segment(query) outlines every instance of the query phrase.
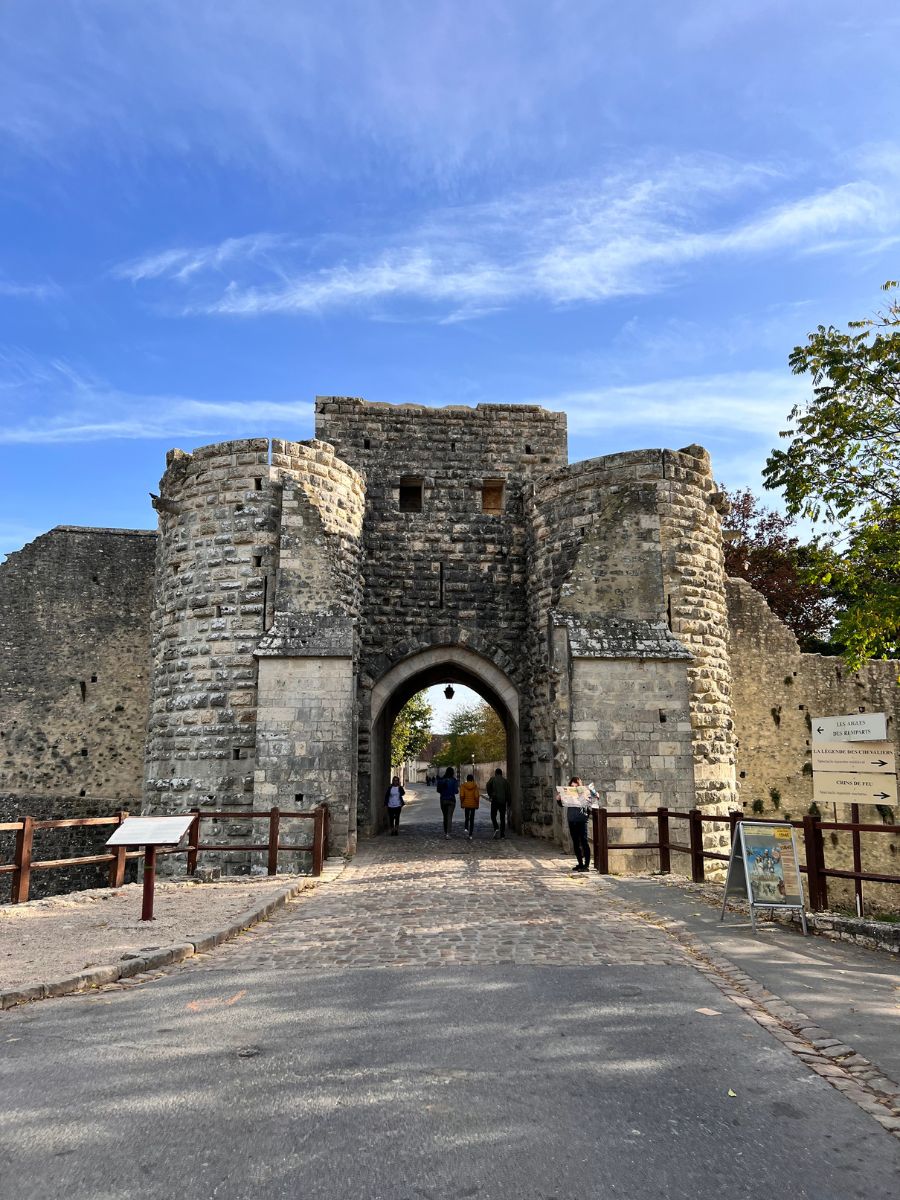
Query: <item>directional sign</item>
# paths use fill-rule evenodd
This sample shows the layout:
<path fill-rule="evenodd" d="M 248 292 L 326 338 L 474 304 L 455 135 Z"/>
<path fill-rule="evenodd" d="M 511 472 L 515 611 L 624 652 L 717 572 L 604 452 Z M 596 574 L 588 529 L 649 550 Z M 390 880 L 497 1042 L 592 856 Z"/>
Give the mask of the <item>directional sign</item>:
<path fill-rule="evenodd" d="M 895 775 L 884 775 L 868 772 L 842 774 L 836 773 L 822 773 L 813 775 L 813 793 L 815 801 L 855 803 L 884 804 L 894 806 L 897 802 L 897 780 Z"/>
<path fill-rule="evenodd" d="M 887 741 L 882 742 L 870 741 L 862 743 L 845 742 L 812 742 L 812 766 L 814 770 L 831 773 L 863 772 L 885 774 L 896 773 L 896 760 L 894 743 Z"/>
<path fill-rule="evenodd" d="M 886 737 L 886 718 L 884 713 L 857 713 L 828 717 L 812 717 L 812 742 L 825 742 L 842 740 L 853 741 L 884 741 Z"/>

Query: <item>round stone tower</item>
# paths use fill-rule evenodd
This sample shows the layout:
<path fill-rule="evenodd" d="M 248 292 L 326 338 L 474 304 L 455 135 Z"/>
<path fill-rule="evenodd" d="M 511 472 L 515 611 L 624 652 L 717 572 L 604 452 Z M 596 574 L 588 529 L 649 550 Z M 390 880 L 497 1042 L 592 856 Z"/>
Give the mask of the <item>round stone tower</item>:
<path fill-rule="evenodd" d="M 352 762 L 354 717 L 352 686 L 364 488 L 360 475 L 336 458 L 332 446 L 316 441 L 301 443 L 252 439 L 169 453 L 156 504 L 159 520 L 152 654 L 151 706 L 145 779 L 147 804 L 150 809 L 311 807 L 324 802 L 332 806 L 334 831 L 346 830 L 354 802 L 351 770 L 333 771 L 331 745 Z M 349 681 L 340 693 L 330 690 L 341 664 Z M 265 666 L 266 688 L 261 687 L 261 666 Z"/>

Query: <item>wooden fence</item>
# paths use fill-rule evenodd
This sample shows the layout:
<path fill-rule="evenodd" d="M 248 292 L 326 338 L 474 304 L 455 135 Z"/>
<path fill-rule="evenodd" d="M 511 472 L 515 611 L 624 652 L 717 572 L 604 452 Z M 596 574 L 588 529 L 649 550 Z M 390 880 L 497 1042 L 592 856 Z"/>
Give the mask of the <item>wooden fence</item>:
<path fill-rule="evenodd" d="M 195 872 L 200 854 L 212 851 L 267 852 L 267 875 L 277 875 L 278 854 L 284 852 L 306 852 L 312 854 L 312 876 L 320 876 L 327 853 L 328 831 L 328 806 L 321 805 L 310 812 L 283 811 L 275 806 L 266 812 L 220 810 L 212 811 L 189 810 L 195 817 L 189 829 L 187 846 L 156 850 L 158 856 L 186 853 L 188 875 Z M 124 810 L 112 816 L 50 820 L 36 820 L 29 815 L 14 821 L 0 823 L 0 834 L 15 832 L 14 861 L 0 864 L 0 875 L 12 875 L 11 904 L 28 901 L 31 872 L 79 865 L 107 864 L 109 887 L 121 886 L 124 881 L 126 860 L 143 857 L 143 850 L 128 850 L 122 845 L 104 853 L 59 859 L 35 859 L 33 854 L 34 836 L 37 831 L 72 827 L 119 826 L 129 814 Z M 268 821 L 268 835 L 265 842 L 203 844 L 200 840 L 201 822 L 210 820 L 245 820 Z M 313 821 L 312 842 L 304 845 L 285 844 L 279 841 L 281 821 L 296 819 Z"/>
<path fill-rule="evenodd" d="M 609 874 L 609 851 L 627 850 L 658 851 L 660 874 L 670 873 L 672 852 L 689 855 L 693 882 L 703 882 L 705 878 L 705 861 L 712 860 L 728 861 L 731 855 L 705 849 L 703 843 L 703 824 L 729 825 L 732 844 L 737 827 L 744 818 L 743 812 L 733 811 L 726 815 L 706 814 L 697 809 L 681 812 L 662 807 L 646 811 L 611 811 L 601 807 L 592 810 L 594 859 L 597 872 Z M 823 821 L 813 815 L 807 815 L 800 821 L 759 821 L 772 824 L 789 824 L 802 831 L 805 860 L 799 869 L 807 875 L 808 904 L 811 911 L 825 911 L 828 907 L 828 878 L 854 880 L 858 912 L 862 912 L 864 882 L 900 884 L 900 875 L 862 871 L 860 833 L 899 835 L 900 825 L 859 823 L 859 806 L 854 804 L 851 809 L 852 822 Z M 647 819 L 656 816 L 657 840 L 650 842 L 609 842 L 609 821 L 613 819 Z M 852 834 L 853 869 L 849 871 L 826 867 L 823 831 L 846 831 Z M 687 822 L 687 841 L 673 841 L 670 832 L 670 821 Z"/>

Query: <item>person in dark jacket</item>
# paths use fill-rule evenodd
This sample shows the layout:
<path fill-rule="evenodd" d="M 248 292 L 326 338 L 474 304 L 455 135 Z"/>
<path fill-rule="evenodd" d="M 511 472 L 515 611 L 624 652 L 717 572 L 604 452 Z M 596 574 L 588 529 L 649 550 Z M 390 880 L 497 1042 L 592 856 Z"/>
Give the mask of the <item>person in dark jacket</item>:
<path fill-rule="evenodd" d="M 487 783 L 486 791 L 491 803 L 491 819 L 494 831 L 494 838 L 505 838 L 507 807 L 511 799 L 511 792 L 509 784 L 504 776 L 501 768 L 497 768 L 493 776 Z"/>
<path fill-rule="evenodd" d="M 404 803 L 405 790 L 401 784 L 399 777 L 395 775 L 386 791 L 384 803 L 387 809 L 389 824 L 389 831 L 391 835 L 399 835 L 399 821 L 401 809 Z"/>
<path fill-rule="evenodd" d="M 591 803 L 589 798 L 583 806 L 567 805 L 565 808 L 569 831 L 576 857 L 576 865 L 572 870 L 576 872 L 589 872 L 591 857 L 590 840 L 588 834 L 588 820 L 590 812 Z M 569 787 L 582 787 L 582 780 L 576 776 L 572 776 L 569 781 Z M 557 802 L 561 804 L 559 796 Z"/>
<path fill-rule="evenodd" d="M 445 838 L 449 838 L 453 814 L 456 806 L 456 797 L 459 791 L 459 785 L 452 767 L 447 767 L 444 776 L 438 779 L 437 786 L 443 818 L 444 834 Z"/>

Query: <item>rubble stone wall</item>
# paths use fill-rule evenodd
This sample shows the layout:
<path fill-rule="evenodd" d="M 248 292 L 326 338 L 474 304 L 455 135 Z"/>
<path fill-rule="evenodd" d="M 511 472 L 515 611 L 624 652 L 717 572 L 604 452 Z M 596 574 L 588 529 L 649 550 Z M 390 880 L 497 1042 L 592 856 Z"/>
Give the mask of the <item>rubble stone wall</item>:
<path fill-rule="evenodd" d="M 850 672 L 840 658 L 802 653 L 793 633 L 769 608 L 763 597 L 742 579 L 728 579 L 729 649 L 734 682 L 734 707 L 736 719 L 739 806 L 747 816 L 802 818 L 814 804 L 811 759 L 811 726 L 813 717 L 860 712 L 886 712 L 887 731 L 900 759 L 900 662 L 871 660 L 858 672 Z M 900 875 L 900 838 L 883 833 L 861 836 L 863 870 Z M 851 834 L 825 831 L 826 864 L 837 869 L 852 869 Z M 900 910 L 900 885 L 864 884 L 864 898 L 877 907 Z M 900 825 L 900 808 L 893 808 L 893 815 L 866 804 L 859 806 L 862 822 L 877 824 L 887 817 Z M 853 884 L 830 880 L 829 898 L 849 908 L 853 901 Z M 819 805 L 822 820 L 850 820 L 850 805 Z"/>
<path fill-rule="evenodd" d="M 92 529 L 60 526 L 46 533 L 0 564 L 0 793 L 55 796 L 63 806 L 99 795 L 133 801 L 141 793 L 149 688 L 149 646 L 156 535 L 145 531 Z M 73 815 L 66 806 L 52 816 Z"/>

